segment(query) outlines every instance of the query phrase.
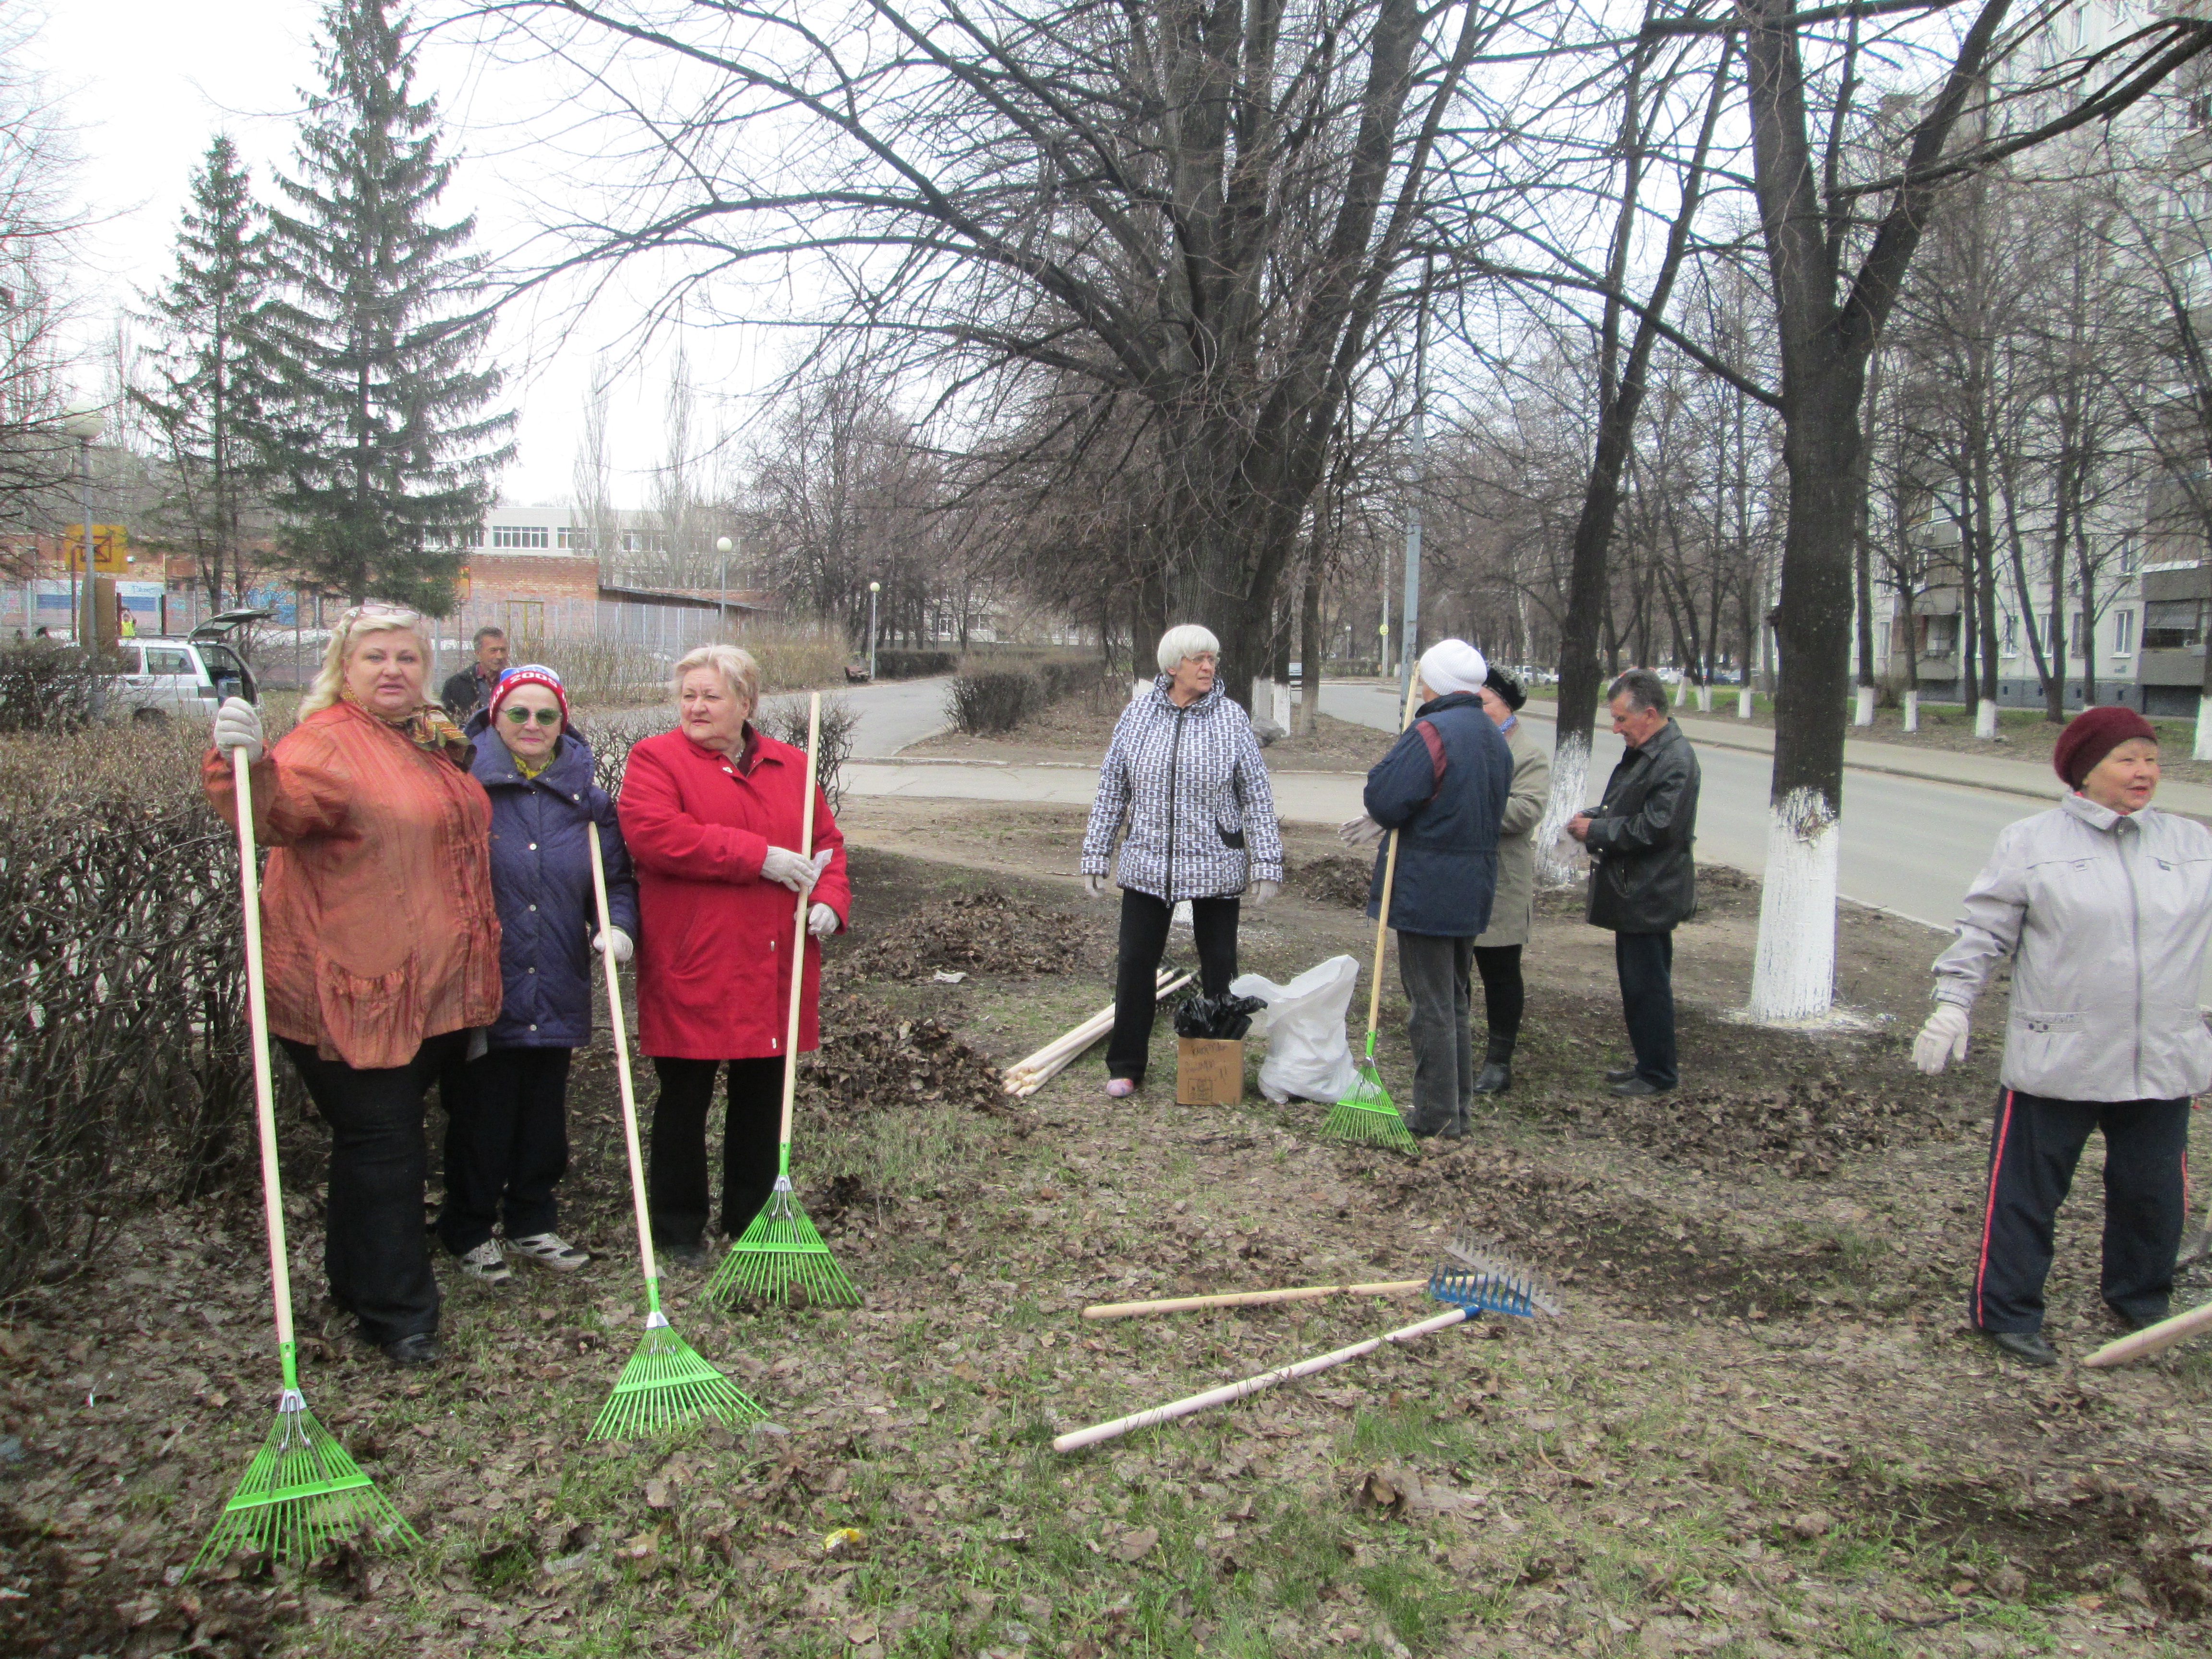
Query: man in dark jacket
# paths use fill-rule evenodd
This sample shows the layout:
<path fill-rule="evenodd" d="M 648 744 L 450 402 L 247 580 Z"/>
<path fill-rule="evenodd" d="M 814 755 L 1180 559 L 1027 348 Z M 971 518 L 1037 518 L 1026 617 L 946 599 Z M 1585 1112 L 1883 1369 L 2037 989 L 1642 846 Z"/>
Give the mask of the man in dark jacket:
<path fill-rule="evenodd" d="M 1607 691 L 1613 732 L 1628 744 L 1597 808 L 1571 819 L 1567 832 L 1585 844 L 1592 856 L 1587 921 L 1616 934 L 1616 963 L 1635 1064 L 1605 1074 L 1616 1096 L 1646 1096 L 1674 1088 L 1678 1081 L 1674 1003 L 1671 988 L 1672 930 L 1695 912 L 1693 844 L 1700 774 L 1692 748 L 1668 714 L 1665 687 L 1656 673 L 1636 668 L 1618 677 Z"/>
<path fill-rule="evenodd" d="M 1368 776 L 1364 799 L 1368 818 L 1346 826 L 1348 840 L 1400 831 L 1389 922 L 1397 932 L 1401 978 L 1410 1007 L 1408 1028 L 1415 1058 L 1413 1109 L 1407 1127 L 1416 1136 L 1464 1137 L 1474 1079 L 1470 986 L 1474 941 L 1488 925 L 1496 886 L 1500 827 L 1515 767 L 1510 749 L 1478 698 L 1489 669 L 1480 652 L 1462 641 L 1447 639 L 1421 658 L 1417 690 L 1424 700 L 1412 725 Z M 1387 847 L 1379 851 L 1370 887 L 1370 915 L 1379 917 Z"/>
<path fill-rule="evenodd" d="M 476 653 L 474 661 L 447 678 L 441 692 L 441 702 L 455 722 L 465 725 L 474 713 L 488 705 L 492 691 L 507 666 L 509 644 L 505 633 L 497 627 L 489 626 L 477 629 L 471 641 Z"/>

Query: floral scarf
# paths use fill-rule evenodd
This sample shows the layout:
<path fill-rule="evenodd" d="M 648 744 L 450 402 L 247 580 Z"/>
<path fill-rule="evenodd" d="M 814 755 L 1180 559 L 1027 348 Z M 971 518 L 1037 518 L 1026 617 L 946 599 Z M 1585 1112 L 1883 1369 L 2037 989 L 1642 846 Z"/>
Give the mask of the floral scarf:
<path fill-rule="evenodd" d="M 440 756 L 466 770 L 473 746 L 437 702 L 426 702 L 396 717 L 387 717 L 371 709 L 356 696 L 349 685 L 340 686 L 340 699 L 403 734 L 424 751 Z"/>

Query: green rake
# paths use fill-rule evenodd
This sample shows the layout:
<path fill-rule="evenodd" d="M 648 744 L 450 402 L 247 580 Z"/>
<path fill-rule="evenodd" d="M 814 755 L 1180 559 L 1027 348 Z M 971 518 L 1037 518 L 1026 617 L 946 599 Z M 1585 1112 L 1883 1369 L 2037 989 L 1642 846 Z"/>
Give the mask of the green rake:
<path fill-rule="evenodd" d="M 810 892 L 799 895 L 785 1052 L 778 1174 L 769 1199 L 734 1244 L 704 1286 L 708 1297 L 730 1302 L 743 1296 L 790 1304 L 798 1291 L 809 1304 L 859 1306 L 860 1292 L 838 1264 L 795 1197 L 789 1170 L 803 990 Z M 820 707 L 819 692 L 810 696 L 807 763 L 799 851 L 811 857 Z"/>
<path fill-rule="evenodd" d="M 232 750 L 240 850 L 248 1010 L 274 1313 L 283 1381 L 276 1424 L 189 1568 L 188 1575 L 242 1548 L 296 1565 L 305 1564 L 343 1540 L 359 1540 L 413 1545 L 422 1541 L 414 1529 L 308 1409 L 298 1383 L 294 1320 L 273 1105 L 273 1084 L 268 1045 L 250 775 L 245 750 Z"/>
<path fill-rule="evenodd" d="M 1356 1080 L 1351 1092 L 1334 1103 L 1321 1128 L 1324 1135 L 1342 1139 L 1367 1141 L 1408 1152 L 1419 1148 L 1383 1083 L 1375 1060 L 1383 963 L 1401 833 L 1392 830 L 1386 855 L 1376 928 L 1364 1054 L 1356 1064 Z M 1419 681 L 1408 690 L 1401 731 L 1411 724 Z"/>
<path fill-rule="evenodd" d="M 586 1438 L 594 1440 L 635 1438 L 672 1433 L 704 1416 L 733 1427 L 767 1416 L 764 1410 L 677 1334 L 662 1312 L 627 1040 L 597 823 L 586 827 L 636 1224 L 647 1305 L 644 1337 L 627 1363 Z"/>

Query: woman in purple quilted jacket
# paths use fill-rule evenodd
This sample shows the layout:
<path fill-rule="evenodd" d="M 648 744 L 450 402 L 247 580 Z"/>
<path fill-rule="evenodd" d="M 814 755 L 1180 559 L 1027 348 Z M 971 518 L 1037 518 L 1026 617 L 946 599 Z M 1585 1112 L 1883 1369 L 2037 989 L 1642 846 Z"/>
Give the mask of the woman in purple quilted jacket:
<path fill-rule="evenodd" d="M 1141 1084 L 1146 1068 L 1156 1001 L 1155 980 L 1176 902 L 1189 900 L 1204 994 L 1219 997 L 1237 972 L 1237 936 L 1241 896 L 1249 885 L 1255 908 L 1276 895 L 1283 877 L 1283 853 L 1268 778 L 1246 711 L 1225 696 L 1217 681 L 1220 645 L 1210 630 L 1188 623 L 1168 630 L 1158 647 L 1160 672 L 1150 690 L 1133 698 L 1118 721 L 1103 762 L 1082 850 L 1080 869 L 1088 895 L 1104 897 L 1109 866 L 1122 891 L 1114 1029 L 1107 1048 L 1108 1095 L 1126 1097 Z M 1113 842 L 1126 823 L 1127 833 L 1115 861 Z"/>

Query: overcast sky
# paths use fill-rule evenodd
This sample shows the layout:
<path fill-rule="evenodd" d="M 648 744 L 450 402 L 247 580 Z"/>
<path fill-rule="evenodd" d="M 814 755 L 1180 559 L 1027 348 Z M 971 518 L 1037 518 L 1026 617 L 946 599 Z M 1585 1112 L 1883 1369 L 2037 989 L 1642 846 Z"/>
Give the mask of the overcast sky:
<path fill-rule="evenodd" d="M 214 135 L 228 131 L 252 170 L 257 195 L 270 196 L 271 168 L 289 166 L 302 88 L 318 88 L 313 38 L 320 7 L 312 0 L 79 0 L 52 6 L 31 49 L 67 110 L 82 161 L 77 193 L 98 221 L 87 246 L 88 325 L 102 334 L 118 312 L 167 276 L 190 180 Z M 528 134 L 514 119 L 533 110 L 543 88 L 514 83 L 521 70 L 493 69 L 483 56 L 432 40 L 421 54 L 420 84 L 436 93 L 450 149 L 462 161 L 445 202 L 453 216 L 477 213 L 483 251 L 498 253 L 519 244 L 532 230 L 529 194 L 545 182 Z M 611 314 L 595 319 L 580 340 L 558 343 L 543 314 L 503 319 L 497 337 L 497 357 L 511 372 L 506 400 L 520 413 L 519 460 L 501 480 L 501 499 L 515 504 L 568 500 L 592 348 L 628 320 Z M 623 505 L 643 505 L 662 452 L 663 384 L 650 364 L 619 383 L 611 423 L 617 437 L 615 495 Z M 710 393 L 742 378 L 745 359 L 714 362 L 724 342 L 693 342 L 694 381 L 709 392 L 697 422 L 710 438 L 718 420 Z"/>

